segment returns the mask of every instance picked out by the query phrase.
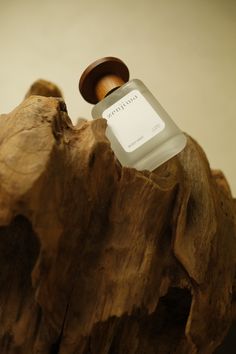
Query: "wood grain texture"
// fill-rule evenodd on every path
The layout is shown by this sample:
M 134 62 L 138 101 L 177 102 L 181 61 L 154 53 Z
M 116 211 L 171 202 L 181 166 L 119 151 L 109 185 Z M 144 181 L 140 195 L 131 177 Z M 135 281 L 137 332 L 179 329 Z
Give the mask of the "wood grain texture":
M 233 311 L 236 243 L 235 203 L 226 180 L 220 171 L 212 171 L 201 147 L 190 136 L 186 147 L 177 157 L 173 158 L 153 172 L 142 171 L 120 166 L 105 135 L 106 122 L 103 118 L 92 121 L 82 121 L 77 126 L 73 126 L 67 114 L 65 103 L 61 98 L 32 95 L 34 89 L 14 111 L 0 117 L 0 353 L 5 354 L 122 354 L 212 353 L 224 338 L 231 323 Z

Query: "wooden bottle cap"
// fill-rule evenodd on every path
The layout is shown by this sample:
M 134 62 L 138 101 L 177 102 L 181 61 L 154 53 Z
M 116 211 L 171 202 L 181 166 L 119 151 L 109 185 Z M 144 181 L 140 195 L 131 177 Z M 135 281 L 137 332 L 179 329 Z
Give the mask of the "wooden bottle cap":
M 95 104 L 108 95 L 112 91 L 121 86 L 129 80 L 129 71 L 127 67 L 124 62 L 117 58 L 113 57 L 105 57 L 94 62 L 86 68 L 81 77 L 79 83 L 79 89 L 81 94 L 86 101 L 90 103 Z

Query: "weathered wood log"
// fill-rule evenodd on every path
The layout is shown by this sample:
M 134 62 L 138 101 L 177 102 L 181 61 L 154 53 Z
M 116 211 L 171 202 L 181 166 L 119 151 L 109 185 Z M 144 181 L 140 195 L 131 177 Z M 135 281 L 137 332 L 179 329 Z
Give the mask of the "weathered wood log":
M 140 171 L 120 166 L 113 153 L 105 134 L 106 120 L 82 121 L 78 126 L 73 126 L 68 116 L 64 102 L 61 98 L 31 96 L 31 92 L 38 93 L 37 88 L 27 93 L 27 98 L 12 113 L 0 116 L 0 350 L 1 354 L 116 354 L 212 353 L 224 338 L 231 323 L 234 286 L 236 248 L 235 204 L 224 176 L 218 171 L 211 171 L 205 155 L 200 146 L 190 137 L 184 151 L 154 171 Z M 46 89 L 43 94 L 47 96 L 52 95 Z M 61 96 L 60 90 L 55 95 Z

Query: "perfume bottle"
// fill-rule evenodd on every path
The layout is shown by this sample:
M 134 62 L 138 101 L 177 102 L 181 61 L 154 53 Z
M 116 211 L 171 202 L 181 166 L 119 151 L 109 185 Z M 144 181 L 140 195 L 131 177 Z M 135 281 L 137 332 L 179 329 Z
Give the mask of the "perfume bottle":
M 95 105 L 92 110 L 92 117 L 95 119 L 103 117 L 107 120 L 107 125 L 106 135 L 111 142 L 111 146 L 116 156 L 122 165 L 132 167 L 138 170 L 153 170 L 180 152 L 186 146 L 186 137 L 181 131 L 156 99 L 142 82 L 137 79 L 129 80 L 129 71 L 126 65 L 120 59 L 112 57 L 105 57 L 94 62 L 84 71 L 80 79 L 79 86 L 80 93 L 86 101 Z

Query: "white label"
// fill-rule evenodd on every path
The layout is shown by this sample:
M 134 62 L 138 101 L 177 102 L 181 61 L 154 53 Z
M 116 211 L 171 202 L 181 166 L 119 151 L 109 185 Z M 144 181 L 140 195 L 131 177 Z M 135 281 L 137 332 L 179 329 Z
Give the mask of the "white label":
M 104 111 L 102 115 L 107 121 L 108 125 L 116 137 L 123 148 L 127 152 L 132 152 L 152 138 L 163 130 L 165 126 L 164 122 L 143 95 L 137 90 L 133 90 Z

